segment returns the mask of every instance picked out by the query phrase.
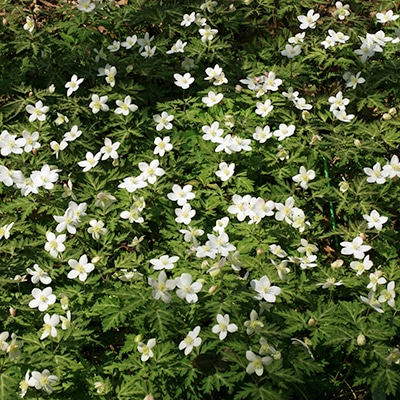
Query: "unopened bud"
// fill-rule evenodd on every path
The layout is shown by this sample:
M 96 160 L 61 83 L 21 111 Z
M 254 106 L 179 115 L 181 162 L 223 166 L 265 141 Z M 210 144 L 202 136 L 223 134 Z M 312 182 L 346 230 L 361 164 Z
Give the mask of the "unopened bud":
M 144 400 L 154 400 L 154 398 L 152 394 L 149 394 L 145 396 Z
M 258 248 L 256 253 L 258 257 L 259 256 L 260 256 L 264 254 L 265 252 L 262 248 Z
M 138 343 L 142 341 L 143 337 L 143 336 L 142 334 L 138 334 L 138 336 L 137 334 L 134 340 L 135 343 Z
M 10 307 L 9 310 L 10 315 L 14 317 L 16 316 L 16 310 L 12 307 Z
M 357 343 L 360 347 L 361 346 L 365 345 L 366 341 L 366 336 L 361 333 L 360 333 L 357 338 Z
M 129 73 L 133 70 L 133 65 L 128 65 L 126 68 L 126 72 Z
M 383 120 L 390 120 L 392 119 L 392 115 L 388 113 L 384 113 L 382 117 Z
M 275 352 L 272 356 L 274 360 L 278 360 L 281 359 L 281 353 L 282 352 L 279 351 Z
M 344 180 L 345 181 L 340 182 L 339 185 L 339 190 L 343 193 L 345 193 L 349 188 L 349 184 L 348 182 Z
M 366 236 L 365 233 L 360 233 L 360 236 L 364 242 L 366 240 Z
M 99 260 L 100 262 L 100 257 L 99 256 L 95 256 L 91 261 L 91 263 L 96 264 Z
M 316 324 L 316 320 L 314 318 L 310 318 L 307 323 L 308 326 L 310 327 L 314 327 Z
M 354 140 L 354 144 L 356 147 L 360 147 L 361 145 L 361 141 L 357 139 Z
M 303 110 L 301 115 L 303 120 L 306 121 L 308 121 L 311 117 L 311 115 L 309 111 L 305 110 Z
M 208 291 L 209 294 L 212 294 L 216 291 L 217 287 L 218 286 L 214 285 L 213 286 L 212 285 Z
M 241 92 L 243 88 L 242 87 L 241 85 L 236 85 L 235 88 L 236 93 L 237 92 Z
M 3 26 L 6 26 L 7 24 L 7 19 L 5 18 L 3 18 L 2 21 Z
M 331 268 L 335 271 L 339 269 L 343 264 L 344 263 L 343 260 L 339 259 L 331 263 Z
M 391 116 L 392 114 L 392 116 L 397 114 L 397 109 L 395 108 L 390 108 L 388 112 Z
M 54 84 L 51 84 L 48 89 L 49 93 L 53 94 L 55 92 L 55 88 Z

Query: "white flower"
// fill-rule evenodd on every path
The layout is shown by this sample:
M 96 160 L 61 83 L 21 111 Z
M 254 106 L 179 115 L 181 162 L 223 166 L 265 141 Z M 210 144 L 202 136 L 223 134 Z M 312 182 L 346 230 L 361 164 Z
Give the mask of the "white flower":
M 54 304 L 56 300 L 56 296 L 52 293 L 52 289 L 51 287 L 47 287 L 42 290 L 38 289 L 39 288 L 34 288 L 31 293 L 34 299 L 29 302 L 29 307 L 32 308 L 36 308 L 36 307 L 42 312 L 46 310 L 47 310 L 48 306 Z
M 381 165 L 378 161 L 373 167 L 372 169 L 368 167 L 364 168 L 364 173 L 368 176 L 367 181 L 369 183 L 373 183 L 382 184 L 386 182 L 386 180 L 382 170 L 381 169 Z
M 293 178 L 292 178 L 294 182 L 299 183 L 302 188 L 306 190 L 307 188 L 308 190 L 308 183 L 309 181 L 314 179 L 315 177 L 315 171 L 313 170 L 309 170 L 307 171 L 305 167 L 301 166 L 299 170 L 299 174 L 294 176 Z
M 52 257 L 57 258 L 57 257 L 59 253 L 64 251 L 65 249 L 65 245 L 63 244 L 66 239 L 66 235 L 64 234 L 56 236 L 55 234 L 51 232 L 47 232 L 46 235 L 47 242 L 45 245 L 45 250 L 49 252 Z
M 155 345 L 156 344 L 156 340 L 157 339 L 153 338 L 149 340 L 148 339 L 147 345 L 142 342 L 139 342 L 138 345 L 137 350 L 138 348 L 139 353 L 141 353 L 141 361 L 144 362 L 153 357 L 154 354 L 153 353 L 152 349 Z
M 222 69 L 217 63 L 213 68 L 209 67 L 205 70 L 207 77 L 204 79 L 212 81 L 213 79 L 213 85 L 218 86 L 228 82 Z
M 109 138 L 105 138 L 104 141 L 104 146 L 100 149 L 100 153 L 102 154 L 101 160 L 106 160 L 111 157 L 114 160 L 118 158 L 118 154 L 117 151 L 120 146 L 120 142 L 116 142 L 112 143 L 112 142 Z
M 293 46 L 289 44 L 286 44 L 285 49 L 281 51 L 281 55 L 285 56 L 290 59 L 293 58 L 301 53 L 301 49 L 300 45 L 297 45 Z
M 341 250 L 341 254 L 348 255 L 353 255 L 355 258 L 360 259 L 364 258 L 365 254 L 364 253 L 370 250 L 372 246 L 364 245 L 362 244 L 363 240 L 360 236 L 358 236 L 351 242 L 342 242 L 339 244 L 343 247 Z
M 330 110 L 331 112 L 338 109 L 339 110 L 344 110 L 348 104 L 349 104 L 350 100 L 346 98 L 343 98 L 342 91 L 340 91 L 335 95 L 337 96 L 333 96 L 329 97 L 328 101 L 331 103 Z
M 217 29 L 213 29 L 209 26 L 208 25 L 204 25 L 204 27 L 198 30 L 201 36 L 201 41 L 204 42 L 211 41 L 218 32 L 218 30 Z
M 147 44 L 148 47 L 149 46 L 150 46 L 152 41 L 154 38 L 154 36 L 150 37 L 149 33 L 147 32 L 146 32 L 143 38 L 139 38 L 137 41 L 140 47 L 139 52 L 141 52 Z
M 253 134 L 253 138 L 259 142 L 260 143 L 265 143 L 266 141 L 267 140 L 272 137 L 272 132 L 270 131 L 270 127 L 267 125 L 262 128 L 258 126 L 256 128 L 254 133 Z
M 52 280 L 48 273 L 38 266 L 38 264 L 34 264 L 33 268 L 34 270 L 27 268 L 26 270 L 31 276 L 32 274 L 31 281 L 33 284 L 37 284 L 39 281 L 44 284 L 46 285 L 50 284 Z
M 120 48 L 121 43 L 119 42 L 120 41 L 114 40 L 112 44 L 108 46 L 107 45 L 107 49 L 111 52 L 117 52 Z
M 134 46 L 135 45 L 137 41 L 137 36 L 135 35 L 131 35 L 133 36 L 128 36 L 125 41 L 121 43 L 121 46 L 127 49 L 127 50 Z
M 219 122 L 215 121 L 210 125 L 212 126 L 204 126 L 203 125 L 202 130 L 204 133 L 203 137 L 202 135 L 203 140 L 209 141 L 207 140 L 209 140 L 214 143 L 221 143 L 222 137 L 224 130 L 220 128 L 219 127 Z
M 172 129 L 173 126 L 171 122 L 174 118 L 174 116 L 169 114 L 165 111 L 160 115 L 157 114 L 153 116 L 153 120 L 157 123 L 156 130 L 158 131 L 162 131 L 160 130 L 165 129 L 169 130 Z
M 40 143 L 36 141 L 39 139 L 39 132 L 35 132 L 31 133 L 27 130 L 23 130 L 22 135 L 26 143 L 24 149 L 25 152 L 30 152 L 34 149 L 37 149 L 41 147 Z M 17 141 L 19 140 L 18 138 Z
M 399 15 L 394 15 L 393 11 L 391 10 L 389 10 L 384 13 L 379 12 L 379 13 L 376 14 L 377 22 L 382 23 L 386 23 L 388 22 L 397 20 L 399 17 Z
M 95 268 L 93 264 L 88 262 L 88 258 L 85 254 L 80 257 L 79 261 L 73 260 L 75 259 L 70 259 L 68 262 L 69 266 L 73 269 L 68 273 L 67 277 L 70 279 L 74 279 L 78 277 L 80 281 L 84 282 L 87 278 L 88 273 L 89 273 L 95 269 L 93 268 Z
M 162 270 L 159 274 L 158 281 L 153 278 L 148 278 L 149 285 L 153 287 L 152 295 L 155 300 L 161 299 L 164 303 L 170 303 L 171 299 L 171 295 L 167 292 L 175 289 L 176 285 L 175 279 L 167 279 L 166 271 Z
M 266 117 L 273 109 L 274 108 L 271 102 L 271 100 L 267 99 L 264 103 L 258 102 L 256 104 L 257 109 L 256 107 L 255 113 L 261 116 L 262 117 Z
M 43 105 L 42 101 L 38 100 L 35 104 L 35 106 L 29 105 L 26 106 L 26 111 L 30 114 L 31 114 L 28 121 L 33 122 L 37 119 L 37 120 L 42 122 L 45 121 L 46 117 L 46 113 L 49 111 L 49 107 Z
M 387 222 L 388 221 L 388 217 L 384 216 L 380 216 L 380 215 L 376 210 L 372 210 L 370 214 L 371 215 L 363 215 L 363 218 L 367 221 L 369 230 L 370 229 L 374 228 L 379 231 L 382 230 L 383 224 Z
M 0 239 L 4 238 L 7 239 L 9 238 L 11 229 L 13 227 L 14 223 L 14 222 L 11 223 L 7 225 L 3 225 L 5 226 L 0 227 Z
M 254 310 L 252 310 L 250 314 L 250 320 L 246 321 L 243 325 L 247 328 L 246 331 L 247 335 L 250 335 L 254 333 L 260 333 L 261 329 L 265 326 L 262 322 L 258 320 L 258 313 Z
M 84 79 L 82 78 L 78 79 L 77 75 L 75 74 L 71 76 L 71 81 L 70 81 L 65 84 L 65 88 L 67 88 L 67 97 L 71 96 L 72 93 L 79 89 L 80 84 L 82 83 Z
M 359 276 L 362 275 L 365 270 L 368 270 L 372 268 L 373 264 L 373 262 L 369 259 L 369 255 L 367 255 L 362 262 L 358 261 L 353 261 L 350 263 L 350 267 L 354 270 L 357 271 L 357 275 Z
M 297 17 L 297 18 L 301 24 L 300 29 L 304 30 L 308 28 L 313 29 L 316 27 L 316 22 L 319 18 L 321 14 L 315 13 L 314 15 L 314 10 L 310 9 L 307 13 L 306 17 L 302 15 Z
M 390 307 L 394 307 L 395 305 L 395 300 L 394 300 L 396 295 L 395 290 L 395 281 L 391 281 L 387 284 L 387 288 L 382 290 L 378 299 L 379 302 L 382 303 L 387 302 Z
M 344 109 L 342 110 L 334 110 L 333 113 L 335 117 L 339 120 L 343 122 L 350 122 L 356 116 L 353 114 L 347 114 L 345 110 Z
M 194 303 L 198 301 L 197 293 L 201 291 L 202 287 L 202 283 L 198 281 L 192 283 L 192 276 L 188 273 L 184 273 L 180 277 L 175 278 L 177 290 L 176 293 L 179 298 L 184 299 L 189 303 Z
M 53 390 L 53 385 L 58 382 L 58 377 L 54 375 L 50 375 L 50 374 L 49 370 L 45 369 L 41 373 L 37 371 L 33 371 L 31 375 L 32 375 L 28 382 L 29 386 L 34 387 L 38 390 L 43 389 L 46 393 L 51 394 Z
M 246 371 L 249 375 L 255 372 L 257 376 L 259 376 L 263 375 L 264 370 L 264 366 L 267 366 L 271 364 L 273 360 L 272 357 L 268 356 L 261 357 L 257 355 L 253 352 L 249 350 L 247 351 L 246 352 L 246 359 L 251 362 L 247 365 Z
M 60 319 L 58 314 L 53 314 L 51 317 L 47 312 L 44 316 L 43 332 L 40 338 L 40 340 L 42 340 L 49 336 L 53 337 L 57 337 L 57 331 L 56 326 L 60 323 Z
M 32 33 L 35 27 L 35 23 L 33 19 L 29 16 L 26 17 L 26 22 L 23 27 L 23 29 L 29 31 L 31 33 Z
M 188 89 L 190 85 L 194 82 L 194 79 L 189 72 L 188 72 L 183 75 L 179 74 L 174 74 L 175 84 L 183 89 Z
M 150 262 L 153 266 L 154 270 L 160 270 L 164 269 L 169 270 L 174 268 L 174 263 L 178 261 L 179 257 L 178 256 L 174 256 L 170 257 L 168 255 L 164 255 L 157 259 L 151 259 Z
M 228 164 L 224 162 L 223 162 L 219 164 L 219 170 L 215 173 L 221 180 L 222 181 L 226 181 L 230 179 L 234 173 L 235 168 L 235 164 L 234 163 Z
M 295 125 L 292 125 L 292 124 L 288 126 L 285 124 L 283 123 L 279 125 L 279 129 L 274 131 L 273 133 L 278 139 L 280 141 L 284 140 L 284 139 L 293 135 L 295 131 Z
M 345 18 L 346 17 L 350 15 L 350 11 L 349 10 L 350 6 L 348 4 L 344 5 L 343 4 L 342 2 L 338 1 L 335 4 L 336 9 L 333 14 L 334 16 L 339 18 L 340 20 L 344 20 Z
M 202 339 L 198 336 L 201 330 L 200 326 L 196 326 L 193 330 L 189 332 L 185 338 L 180 342 L 179 346 L 179 350 L 184 350 L 184 354 L 186 355 L 190 354 L 194 347 L 197 347 L 201 345 Z
M 118 185 L 118 188 L 122 188 L 126 189 L 129 193 L 133 193 L 135 191 L 140 188 L 146 187 L 148 185 L 146 181 L 144 180 L 143 175 L 143 174 L 138 175 L 140 176 L 134 177 L 126 177 L 122 183 Z
M 195 20 L 195 12 L 190 13 L 192 14 L 185 14 L 183 15 L 183 19 L 181 23 L 181 26 L 187 27 L 191 25 Z
M 95 167 L 98 163 L 100 159 L 102 154 L 100 152 L 95 155 L 94 156 L 91 152 L 87 152 L 85 156 L 86 158 L 87 159 L 79 162 L 78 161 L 78 165 L 83 168 L 83 172 L 86 172 Z
M 254 279 L 250 282 L 251 286 L 257 293 L 254 297 L 254 299 L 259 300 L 265 300 L 266 302 L 273 303 L 276 301 L 276 296 L 281 293 L 281 289 L 276 286 L 271 286 L 269 278 L 267 276 L 263 276 L 259 281 Z
M 101 235 L 105 235 L 107 233 L 107 229 L 105 227 L 104 229 L 104 224 L 102 221 L 98 221 L 94 219 L 89 221 L 90 226 L 88 229 L 88 233 L 90 233 L 92 235 L 93 239 L 97 240 L 99 239 Z
M 165 156 L 165 152 L 172 150 L 173 146 L 170 142 L 170 138 L 171 137 L 167 136 L 162 139 L 159 137 L 155 138 L 154 143 L 156 146 L 153 152 L 156 156 L 157 154 L 161 157 Z
M 141 54 L 140 55 L 145 58 L 150 58 L 154 55 L 156 50 L 156 46 L 152 47 L 150 45 L 146 45 L 145 47 L 144 45 L 144 51 L 139 53 Z M 138 42 L 140 40 L 139 38 Z
M 89 13 L 95 9 L 96 4 L 90 0 L 78 0 L 77 7 L 78 10 Z
M 166 173 L 165 172 L 163 168 L 159 167 L 159 162 L 158 160 L 154 160 L 149 164 L 148 164 L 144 162 L 139 162 L 138 166 L 139 168 L 142 172 L 142 179 L 147 181 L 148 183 L 153 184 L 156 182 L 157 178 L 162 176 Z
M 171 47 L 172 48 L 165 53 L 167 54 L 171 54 L 180 52 L 183 53 L 184 51 L 184 49 L 187 44 L 187 42 L 182 42 L 182 40 L 178 39 L 176 43 Z
M 92 98 L 91 104 L 90 102 L 89 106 L 92 110 L 92 113 L 95 114 L 99 112 L 100 110 L 105 112 L 109 110 L 109 107 L 106 103 L 108 99 L 107 95 L 99 97 L 97 94 L 93 94 L 91 100 Z
M 192 191 L 192 185 L 186 185 L 182 188 L 180 185 L 174 184 L 172 188 L 172 192 L 167 194 L 168 199 L 173 200 L 171 201 L 176 201 L 179 206 L 182 206 L 187 203 L 188 200 L 191 200 L 195 198 L 195 194 Z
M 219 339 L 223 341 L 226 337 L 228 332 L 232 333 L 237 331 L 238 329 L 237 325 L 233 323 L 229 323 L 230 321 L 230 316 L 227 314 L 223 315 L 218 313 L 216 317 L 218 324 L 214 325 L 212 329 L 212 333 L 219 334 Z
M 68 142 L 73 141 L 80 137 L 82 133 L 83 132 L 79 130 L 77 125 L 74 125 L 68 133 L 67 131 L 64 135 L 64 140 L 62 141 Z
M 370 291 L 368 294 L 368 298 L 361 296 L 360 297 L 363 303 L 370 305 L 373 309 L 379 313 L 384 313 L 384 309 L 383 311 L 381 307 L 382 306 L 380 302 L 375 298 L 375 294 L 374 291 Z
M 119 108 L 116 108 L 114 112 L 117 114 L 122 114 L 126 116 L 131 112 L 135 112 L 138 108 L 139 107 L 135 104 L 131 103 L 131 98 L 130 96 L 126 96 L 124 100 L 125 101 L 117 100 L 116 99 L 116 103 L 118 107 Z
M 357 84 L 361 84 L 365 82 L 365 79 L 362 77 L 360 77 L 361 73 L 361 71 L 360 71 L 355 74 L 355 75 L 349 72 L 346 72 L 343 76 L 343 78 L 346 82 L 346 87 L 354 89 L 356 88 Z
M 186 225 L 190 224 L 193 217 L 195 216 L 196 212 L 194 209 L 192 209 L 189 203 L 184 203 L 186 204 L 183 204 L 182 208 L 177 208 L 174 210 L 176 216 L 175 221 L 178 223 L 182 223 Z
M 221 93 L 216 94 L 215 92 L 211 91 L 209 91 L 207 97 L 202 97 L 202 101 L 207 107 L 211 107 L 219 103 L 223 98 L 223 94 Z

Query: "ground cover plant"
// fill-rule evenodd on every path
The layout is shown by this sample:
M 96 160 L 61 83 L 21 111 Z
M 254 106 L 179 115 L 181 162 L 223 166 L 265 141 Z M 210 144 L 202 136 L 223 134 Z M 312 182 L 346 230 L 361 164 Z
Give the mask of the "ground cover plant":
M 0 357 L 0 399 L 57 399 L 395 399 L 400 395 L 399 303 L 396 295 L 399 278 L 399 119 L 398 115 L 400 22 L 398 4 L 392 1 L 279 1 L 267 0 L 195 1 L 3 0 L 0 49 Z

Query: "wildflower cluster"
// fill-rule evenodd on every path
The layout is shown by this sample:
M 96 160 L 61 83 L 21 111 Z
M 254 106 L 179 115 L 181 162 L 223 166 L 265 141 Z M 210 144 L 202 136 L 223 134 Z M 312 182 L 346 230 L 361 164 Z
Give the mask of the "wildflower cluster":
M 208 0 L 174 2 L 77 0 L 56 5 L 40 1 L 34 8 L 4 6 L 0 75 L 0 257 L 3 261 L 0 348 L 3 355 L 1 392 L 4 398 L 99 398 L 252 398 L 293 399 L 300 393 L 307 398 L 393 395 L 400 394 L 399 355 L 395 321 L 398 299 L 397 197 L 399 188 L 397 53 L 400 41 L 399 14 L 392 3 L 295 3 L 288 5 L 247 0 L 231 2 Z M 351 358 L 354 369 L 343 369 Z

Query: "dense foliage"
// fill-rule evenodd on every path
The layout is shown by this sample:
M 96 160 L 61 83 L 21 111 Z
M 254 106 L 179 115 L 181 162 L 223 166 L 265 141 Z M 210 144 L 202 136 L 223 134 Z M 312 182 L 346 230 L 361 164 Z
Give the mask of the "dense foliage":
M 399 116 L 399 12 L 394 1 L 281 1 L 267 0 L 195 1 L 3 0 L 0 51 L 0 286 L 0 399 L 57 399 L 341 399 L 396 398 L 400 395 L 399 302 L 396 296 L 399 272 Z

